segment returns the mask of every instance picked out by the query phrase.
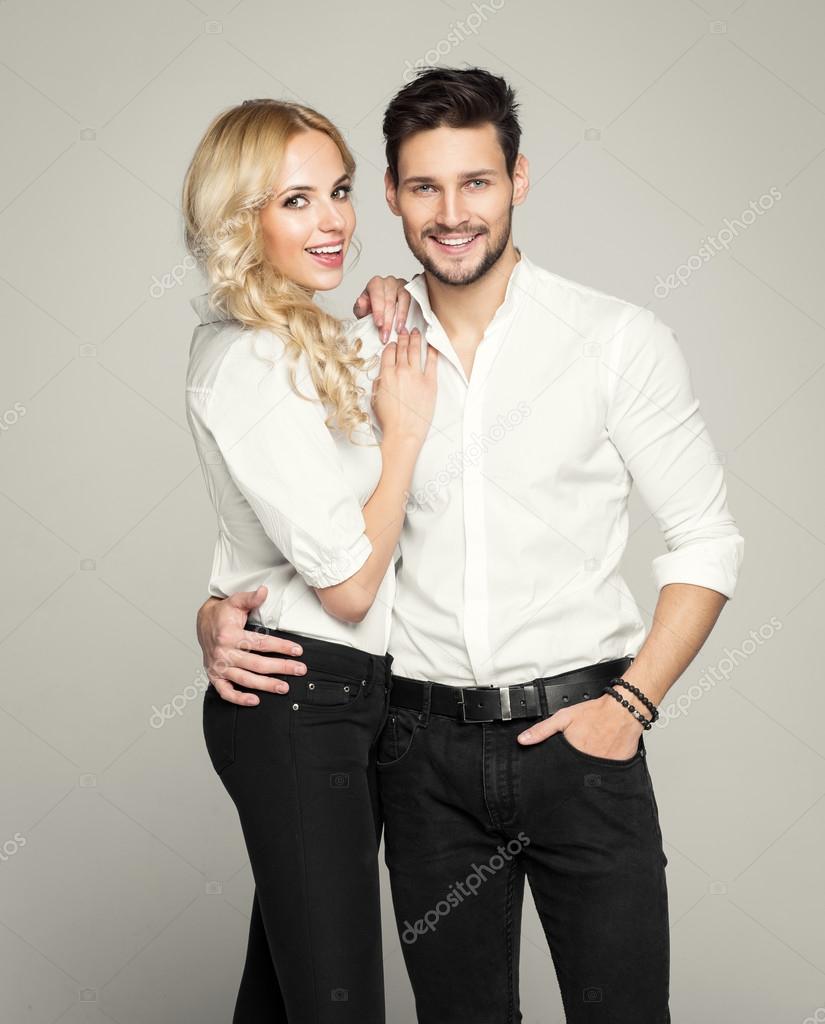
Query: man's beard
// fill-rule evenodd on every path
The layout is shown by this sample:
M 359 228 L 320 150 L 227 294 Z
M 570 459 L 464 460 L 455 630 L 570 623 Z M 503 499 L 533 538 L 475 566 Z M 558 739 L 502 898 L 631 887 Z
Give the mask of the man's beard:
M 426 237 L 423 241 L 413 240 L 405 230 L 407 245 L 427 272 L 440 282 L 447 285 L 462 286 L 473 284 L 487 273 L 499 260 L 507 246 L 512 226 L 513 206 L 509 208 L 506 228 L 494 239 L 477 268 L 466 270 L 457 267 L 452 276 L 440 269 L 430 256 Z

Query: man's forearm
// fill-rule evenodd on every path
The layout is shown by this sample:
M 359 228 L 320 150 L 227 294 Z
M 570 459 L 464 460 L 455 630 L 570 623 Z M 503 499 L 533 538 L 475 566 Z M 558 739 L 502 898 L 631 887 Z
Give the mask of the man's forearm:
M 707 640 L 727 600 L 726 596 L 712 589 L 689 584 L 673 583 L 665 586 L 660 590 L 652 627 L 633 663 L 622 677 L 636 686 L 657 706 L 686 669 Z M 647 716 L 646 709 L 636 701 L 637 708 Z M 633 701 L 628 691 L 620 689 L 624 696 Z

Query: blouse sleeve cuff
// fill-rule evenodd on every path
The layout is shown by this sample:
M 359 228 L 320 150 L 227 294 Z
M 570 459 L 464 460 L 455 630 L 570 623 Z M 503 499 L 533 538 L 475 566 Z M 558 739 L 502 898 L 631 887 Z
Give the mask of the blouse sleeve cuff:
M 320 563 L 308 568 L 303 568 L 299 570 L 307 583 L 312 587 L 323 588 L 338 584 L 355 574 L 365 563 L 373 551 L 373 546 L 365 532 L 348 548 L 342 548 L 332 552 Z
M 729 599 L 733 597 L 744 552 L 744 538 L 738 534 L 704 541 L 679 548 L 655 558 L 652 563 L 653 574 L 658 590 L 669 583 L 683 583 L 706 587 L 722 594 Z

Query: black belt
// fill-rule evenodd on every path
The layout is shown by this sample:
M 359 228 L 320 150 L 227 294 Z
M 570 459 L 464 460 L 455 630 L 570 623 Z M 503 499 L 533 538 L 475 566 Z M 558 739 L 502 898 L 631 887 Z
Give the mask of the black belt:
M 458 718 L 462 722 L 488 722 L 537 717 L 548 717 L 563 707 L 603 695 L 603 687 L 626 670 L 634 660 L 631 656 L 588 666 L 550 677 L 535 679 L 527 683 L 498 687 L 461 687 L 414 679 L 393 674 L 389 705 Z

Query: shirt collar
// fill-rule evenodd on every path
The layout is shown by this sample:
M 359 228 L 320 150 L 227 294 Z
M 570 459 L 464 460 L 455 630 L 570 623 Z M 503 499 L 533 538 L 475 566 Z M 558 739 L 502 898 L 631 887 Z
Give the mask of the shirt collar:
M 204 293 L 191 299 L 190 304 L 200 319 L 202 325 L 218 322 L 224 320 L 231 319 L 228 315 L 219 310 L 215 309 L 211 304 L 209 298 L 209 293 Z
M 509 278 L 503 302 L 496 312 L 491 325 L 507 317 L 514 309 L 523 293 L 530 290 L 529 286 L 533 279 L 533 264 L 521 249 L 516 249 L 521 257 L 514 267 Z M 419 273 L 404 286 L 418 304 L 426 321 L 431 325 L 439 322 L 431 307 L 424 273 Z

